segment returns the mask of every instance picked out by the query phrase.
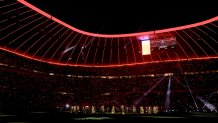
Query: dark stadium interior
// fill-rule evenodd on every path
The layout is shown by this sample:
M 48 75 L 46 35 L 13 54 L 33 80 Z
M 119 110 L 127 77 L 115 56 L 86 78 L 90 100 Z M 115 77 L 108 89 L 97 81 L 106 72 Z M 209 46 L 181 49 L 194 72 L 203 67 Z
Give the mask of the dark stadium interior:
M 82 120 L 107 120 L 111 121 L 118 120 L 124 120 L 135 121 L 147 119 L 168 119 L 213 118 L 217 118 L 218 96 L 218 18 L 217 13 L 213 15 L 214 8 L 210 9 L 211 14 L 200 14 L 195 12 L 187 14 L 170 15 L 163 15 L 167 10 L 156 15 L 150 13 L 145 16 L 122 14 L 95 14 L 73 13 L 69 9 L 70 5 L 69 1 L 54 1 L 50 0 L 42 1 L 27 0 L 27 1 L 44 11 L 52 15 L 51 18 L 46 17 L 26 5 L 19 1 L 13 0 L 2 0 L 0 7 L 1 18 L 0 19 L 0 122 L 49 122 L 57 120 L 63 121 L 69 119 L 71 121 Z M 114 37 L 94 36 L 94 34 L 128 34 L 146 31 L 154 31 L 154 33 L 145 35 L 121 36 L 118 35 Z M 55 21 L 55 17 L 79 29 L 93 33 L 89 35 L 88 33 L 78 32 L 63 25 Z M 195 26 L 174 30 L 159 32 L 159 30 L 201 22 L 206 23 Z M 148 36 L 150 53 L 146 55 L 143 55 L 142 43 Z M 108 8 L 102 8 L 105 13 Z M 118 11 L 115 6 L 114 11 Z

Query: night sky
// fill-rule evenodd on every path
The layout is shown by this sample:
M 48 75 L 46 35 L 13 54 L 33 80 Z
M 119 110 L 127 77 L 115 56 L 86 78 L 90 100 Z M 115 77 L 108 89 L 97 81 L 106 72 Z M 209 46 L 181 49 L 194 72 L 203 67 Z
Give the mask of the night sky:
M 83 2 L 76 2 L 74 3 L 70 0 L 44 0 L 40 1 L 32 0 L 26 0 L 34 5 L 65 22 L 75 27 L 89 32 L 110 34 L 123 33 L 128 33 L 146 31 L 161 29 L 183 25 L 197 22 L 205 20 L 214 17 L 218 15 L 216 11 L 216 4 L 212 2 L 207 3 L 203 2 L 197 2 L 193 1 L 193 3 L 185 3 L 188 1 L 176 1 L 173 3 L 164 1 L 164 3 L 159 1 L 150 2 L 146 4 L 146 1 L 136 2 L 120 3 L 112 2 L 91 3 Z

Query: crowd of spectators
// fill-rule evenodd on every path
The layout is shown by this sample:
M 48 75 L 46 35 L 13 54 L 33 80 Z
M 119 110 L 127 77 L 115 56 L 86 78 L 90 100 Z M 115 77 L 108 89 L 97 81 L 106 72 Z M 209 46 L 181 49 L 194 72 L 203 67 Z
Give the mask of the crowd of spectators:
M 107 112 L 112 112 L 112 107 L 115 106 L 115 112 L 121 112 L 121 106 L 130 107 L 136 106 L 138 113 L 141 106 L 145 111 L 147 107 L 158 107 L 158 111 L 166 111 L 166 98 L 169 83 L 171 83 L 169 96 L 170 102 L 167 102 L 171 106 L 167 110 L 176 111 L 189 111 L 204 110 L 208 111 L 207 107 L 205 107 L 205 103 L 200 100 L 196 97 L 200 97 L 216 107 L 218 106 L 218 84 L 217 59 L 198 61 L 190 61 L 186 63 L 181 63 L 179 67 L 177 63 L 167 63 L 161 64 L 167 68 L 166 64 L 177 65 L 172 69 L 182 68 L 169 74 L 159 71 L 147 74 L 145 71 L 144 75 L 137 65 L 135 70 L 139 69 L 138 74 L 134 75 L 131 71 L 128 76 L 125 70 L 132 70 L 132 67 L 128 68 L 117 68 L 117 72 L 111 68 L 105 68 L 104 69 L 110 69 L 109 77 L 106 71 L 99 75 L 94 68 L 87 68 L 77 69 L 60 66 L 56 66 L 29 60 L 23 58 L 9 53 L 0 52 L 0 99 L 0 110 L 24 111 L 27 110 L 50 110 L 56 108 L 63 109 L 68 103 L 71 107 L 77 105 L 81 108 L 85 106 L 94 106 L 97 110 L 103 105 L 105 106 L 105 110 L 108 108 Z M 162 66 L 160 64 L 153 65 L 156 67 Z M 67 68 L 66 72 L 61 73 L 65 68 Z M 145 68 L 152 67 L 148 65 L 143 67 Z M 92 71 L 88 73 L 82 73 L 85 71 Z M 74 73 L 76 72 L 80 70 L 82 72 Z M 124 76 L 121 71 L 124 70 Z M 101 69 L 103 72 L 103 67 L 98 69 Z M 117 74 L 119 71 L 121 74 Z

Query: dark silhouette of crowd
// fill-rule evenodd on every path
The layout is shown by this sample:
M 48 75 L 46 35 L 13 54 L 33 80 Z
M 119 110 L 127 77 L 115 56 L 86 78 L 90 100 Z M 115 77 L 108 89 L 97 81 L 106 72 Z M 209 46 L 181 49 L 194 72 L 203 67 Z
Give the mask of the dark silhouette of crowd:
M 78 112 L 87 111 L 83 108 L 87 105 L 90 113 L 92 105 L 98 113 L 102 112 L 101 107 L 104 106 L 105 112 L 113 112 L 112 109 L 116 112 L 122 112 L 122 106 L 125 107 L 125 113 L 133 111 L 132 107 L 135 106 L 138 113 L 143 109 L 148 112 L 145 107 L 158 107 L 158 111 L 162 112 L 166 111 L 166 103 L 170 104 L 167 111 L 176 111 L 180 112 L 193 111 L 212 111 L 205 107 L 206 103 L 196 97 L 200 97 L 215 107 L 218 107 L 218 84 L 217 59 L 213 59 L 198 61 L 193 61 L 170 63 L 150 64 L 137 66 L 133 67 L 133 66 L 117 68 L 99 68 L 99 72 L 94 68 L 82 68 L 58 66 L 26 59 L 16 55 L 2 51 L 0 53 L 0 111 L 47 111 L 55 109 L 66 111 L 66 103 L 71 107 L 68 111 L 72 112 L 74 106 L 79 106 Z M 167 93 L 169 82 L 170 84 L 170 92 L 169 96 L 170 102 L 166 102 Z M 152 70 L 157 67 L 159 69 Z

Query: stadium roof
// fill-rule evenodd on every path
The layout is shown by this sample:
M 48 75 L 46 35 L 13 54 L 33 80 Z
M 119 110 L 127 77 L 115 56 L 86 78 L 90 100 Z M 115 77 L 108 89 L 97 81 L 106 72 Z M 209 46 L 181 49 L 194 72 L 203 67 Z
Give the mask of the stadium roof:
M 203 5 L 199 1 L 197 6 L 192 4 L 181 4 L 178 0 L 176 3 L 164 1 L 163 3 L 159 1 L 160 6 L 154 4 L 158 1 L 147 3 L 140 3 L 137 1 L 133 1 L 129 3 L 125 1 L 125 3 L 119 3 L 111 1 L 107 1 L 95 3 L 94 1 L 90 2 L 83 3 L 78 2 L 72 3 L 72 1 L 66 0 L 48 0 L 44 1 L 32 0 L 27 0 L 27 1 L 46 12 L 63 21 L 79 29 L 90 32 L 104 34 L 132 33 L 139 32 L 162 29 L 167 28 L 185 25 L 202 21 L 207 20 L 216 16 L 217 17 L 216 6 L 213 7 L 214 2 L 206 2 L 202 3 Z M 203 8 L 207 6 L 211 7 L 207 7 L 207 11 Z
M 54 17 L 52 10 L 50 14 L 46 11 L 39 8 L 25 0 L 11 1 L 4 0 L 0 6 L 2 19 L 0 21 L 1 28 L 0 31 L 0 49 L 8 51 L 28 58 L 53 64 L 72 66 L 82 66 L 87 67 L 91 66 L 96 67 L 109 67 L 131 65 L 143 64 L 157 62 L 165 62 L 185 60 L 196 59 L 201 59 L 218 58 L 218 43 L 217 38 L 218 16 L 212 16 L 210 15 L 202 17 L 199 16 L 194 19 L 187 19 L 190 21 L 183 21 L 178 25 L 176 22 L 171 25 L 166 20 L 157 24 L 165 26 L 150 26 L 147 31 L 144 27 L 149 27 L 142 24 L 141 28 L 137 30 L 132 28 L 137 26 L 124 27 L 129 31 L 126 32 L 122 30 L 125 28 L 120 28 L 113 32 L 122 34 L 111 34 L 113 29 L 107 29 L 108 26 L 115 25 L 121 25 L 119 24 L 110 23 L 103 28 L 95 27 L 97 28 L 89 28 L 90 26 L 85 27 L 85 23 L 79 23 L 79 19 L 73 19 L 73 23 L 66 23 L 70 20 L 61 17 L 61 13 Z M 150 54 L 146 55 L 142 55 L 142 48 L 141 40 L 150 40 L 151 45 Z M 108 32 L 108 34 L 101 34 L 98 32 Z M 126 18 L 123 20 L 118 19 L 122 23 Z M 194 23 L 192 21 L 200 21 Z

